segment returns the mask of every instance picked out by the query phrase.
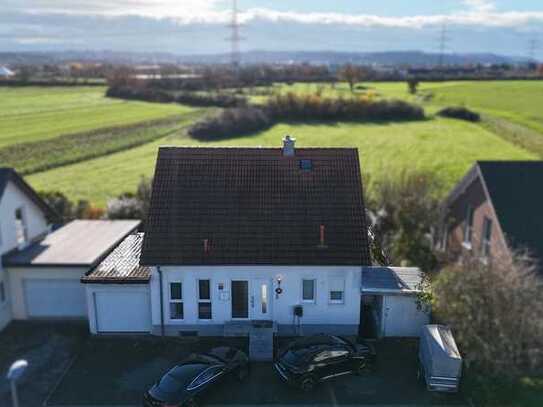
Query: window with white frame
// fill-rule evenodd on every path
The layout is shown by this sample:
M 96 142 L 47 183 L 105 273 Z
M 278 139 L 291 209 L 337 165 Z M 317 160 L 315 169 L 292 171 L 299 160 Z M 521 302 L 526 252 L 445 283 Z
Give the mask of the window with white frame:
M 345 284 L 343 279 L 339 278 L 334 278 L 329 281 L 329 303 L 334 304 L 343 304 L 345 295 Z
M 474 212 L 474 208 L 470 205 L 468 205 L 466 209 L 466 213 L 464 229 L 464 243 L 467 245 L 471 245 L 473 232 Z
M 207 320 L 212 319 L 212 314 L 211 291 L 211 284 L 210 280 L 198 280 L 198 292 L 199 298 L 198 305 L 198 318 L 202 320 Z
M 491 244 L 492 228 L 492 221 L 489 217 L 485 217 L 483 221 L 483 226 L 481 244 L 481 252 L 483 257 L 488 257 L 490 253 Z
M 170 320 L 179 320 L 184 318 L 184 312 L 182 286 L 182 282 L 170 282 Z
M 6 294 L 4 281 L 0 281 L 0 304 L 1 304 L 5 303 L 6 299 Z
M 316 280 L 312 279 L 303 279 L 302 282 L 302 301 L 305 302 L 315 302 L 316 294 Z
M 26 221 L 24 214 L 23 207 L 16 209 L 15 214 L 15 219 L 16 239 L 18 245 L 24 245 L 28 240 L 28 233 Z

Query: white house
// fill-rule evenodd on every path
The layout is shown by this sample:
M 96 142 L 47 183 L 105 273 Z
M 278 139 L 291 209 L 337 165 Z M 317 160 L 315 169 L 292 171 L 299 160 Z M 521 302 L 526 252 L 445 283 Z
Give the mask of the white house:
M 11 307 L 11 299 L 8 276 L 2 265 L 1 257 L 7 253 L 26 247 L 33 242 L 40 239 L 49 232 L 49 219 L 56 215 L 33 190 L 12 168 L 0 168 L 0 330 L 4 328 L 12 318 Z
M 295 148 L 294 141 L 286 138 L 283 148 L 184 148 L 164 147 L 159 151 L 154 179 L 152 200 L 145 235 L 131 235 L 97 267 L 81 280 L 86 285 L 91 331 L 95 333 L 122 332 L 146 332 L 169 335 L 221 335 L 239 331 L 254 321 L 268 321 L 280 335 L 323 333 L 357 334 L 360 322 L 361 287 L 361 266 L 370 266 L 370 261 L 358 153 L 356 149 L 334 148 Z M 141 259 L 136 259 L 141 246 Z
M 0 79 L 9 79 L 14 77 L 15 75 L 15 73 L 5 66 L 0 66 Z

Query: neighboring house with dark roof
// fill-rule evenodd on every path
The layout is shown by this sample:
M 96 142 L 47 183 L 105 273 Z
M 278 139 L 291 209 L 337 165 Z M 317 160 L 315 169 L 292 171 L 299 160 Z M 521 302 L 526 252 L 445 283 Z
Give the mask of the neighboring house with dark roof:
M 458 256 L 466 252 L 470 252 L 486 260 L 497 259 L 507 261 L 511 259 L 512 250 L 527 250 L 538 260 L 543 259 L 543 240 L 541 236 L 543 229 L 543 193 L 540 187 L 543 181 L 543 161 L 481 161 L 476 163 L 450 194 L 445 203 L 447 211 L 446 228 L 442 245 L 451 256 Z
M 4 269 L 1 258 L 6 253 L 23 248 L 47 234 L 49 230 L 49 219 L 55 218 L 55 214 L 27 183 L 12 168 L 0 168 L 0 330 L 12 319 L 11 308 L 11 298 L 7 273 Z

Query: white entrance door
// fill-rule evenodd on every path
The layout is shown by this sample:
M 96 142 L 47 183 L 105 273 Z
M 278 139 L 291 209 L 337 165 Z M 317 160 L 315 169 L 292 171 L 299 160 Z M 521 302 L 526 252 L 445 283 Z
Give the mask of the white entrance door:
M 272 297 L 270 280 L 266 279 L 256 279 L 253 283 L 253 292 L 251 297 L 252 315 L 252 319 L 257 320 L 271 320 L 271 301 Z

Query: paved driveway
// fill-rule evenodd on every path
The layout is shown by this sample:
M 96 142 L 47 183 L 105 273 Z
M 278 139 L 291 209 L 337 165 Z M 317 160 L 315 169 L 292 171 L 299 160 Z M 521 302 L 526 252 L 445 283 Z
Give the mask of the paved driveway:
M 72 324 L 64 322 L 56 324 L 48 322 L 35 322 L 21 321 L 12 323 L 0 333 L 0 406 L 11 406 L 11 401 L 9 384 L 4 375 L 11 363 L 20 358 L 25 359 L 29 362 L 29 366 L 19 385 L 20 407 L 39 407 L 60 378 L 75 355 L 77 355 L 80 347 L 86 340 L 88 336 L 87 324 Z
M 201 400 L 203 405 L 274 405 L 359 405 L 363 404 L 380 405 L 445 405 L 462 404 L 461 396 L 429 394 L 416 380 L 416 341 L 388 341 L 377 344 L 378 362 L 376 372 L 365 376 L 343 376 L 324 383 L 308 394 L 286 386 L 276 375 L 270 363 L 252 364 L 250 377 L 242 385 L 230 378 Z M 181 341 L 173 339 L 147 338 L 112 338 L 92 338 L 83 352 L 49 400 L 49 405 L 139 405 L 142 393 L 158 378 L 173 365 L 191 352 L 203 350 L 220 342 L 227 343 L 233 339 Z M 237 347 L 246 348 L 246 340 L 235 338 Z

